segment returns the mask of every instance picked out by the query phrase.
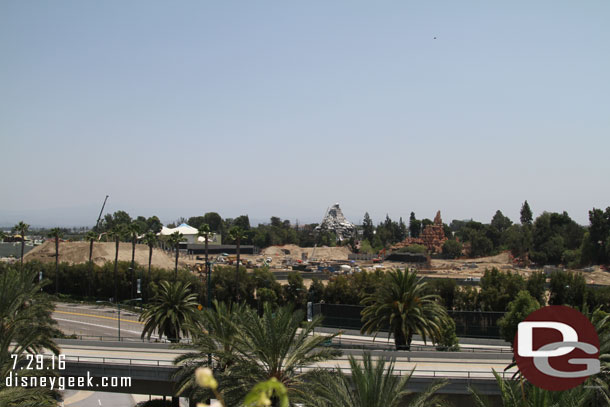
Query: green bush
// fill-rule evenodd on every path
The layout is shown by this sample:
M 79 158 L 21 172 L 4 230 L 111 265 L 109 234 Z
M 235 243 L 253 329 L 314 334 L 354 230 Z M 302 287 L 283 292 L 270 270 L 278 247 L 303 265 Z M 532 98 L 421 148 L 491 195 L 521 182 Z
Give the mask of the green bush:
M 513 344 L 518 324 L 524 320 L 530 313 L 540 308 L 540 304 L 530 295 L 528 291 L 524 290 L 519 292 L 514 300 L 509 303 L 507 312 L 498 322 L 498 323 L 502 337 L 508 342 Z
M 447 317 L 447 318 L 441 329 L 440 337 L 435 340 L 436 349 L 439 351 L 460 351 L 459 342 L 458 338 L 456 334 L 456 325 L 452 317 Z

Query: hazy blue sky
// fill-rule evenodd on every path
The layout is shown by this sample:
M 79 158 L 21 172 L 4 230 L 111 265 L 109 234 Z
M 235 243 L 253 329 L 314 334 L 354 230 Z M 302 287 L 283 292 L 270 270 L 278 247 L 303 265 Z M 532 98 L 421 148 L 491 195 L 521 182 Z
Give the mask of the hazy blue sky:
M 431 219 L 439 208 L 445 220 L 471 218 L 488 223 L 497 208 L 516 221 L 521 204 L 527 198 L 534 212 L 566 210 L 577 221 L 586 225 L 589 208 L 610 206 L 610 1 L 342 1 L 37 1 L 0 1 L 0 224 L 12 224 L 21 219 L 36 225 L 93 225 L 105 194 L 110 194 L 107 211 L 123 209 L 134 215 L 159 215 L 164 222 L 217 210 L 224 218 L 245 214 L 258 221 L 274 216 L 318 222 L 329 205 L 339 201 L 348 219 L 358 223 L 366 210 L 377 221 L 386 216 L 408 218 L 410 212 Z

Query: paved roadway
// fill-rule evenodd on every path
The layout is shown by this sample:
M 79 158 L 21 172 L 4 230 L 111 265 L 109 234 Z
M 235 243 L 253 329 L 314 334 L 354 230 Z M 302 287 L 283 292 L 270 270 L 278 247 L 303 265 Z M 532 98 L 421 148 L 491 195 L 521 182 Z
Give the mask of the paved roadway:
M 62 353 L 66 355 L 68 360 L 97 361 L 102 362 L 102 358 L 111 363 L 134 363 L 150 365 L 172 365 L 173 360 L 182 351 L 152 345 L 148 346 L 133 343 L 141 341 L 140 336 L 142 325 L 135 313 L 121 310 L 120 322 L 122 343 L 100 343 L 100 337 L 105 341 L 117 340 L 118 320 L 117 309 L 101 305 L 57 304 L 53 317 L 59 322 L 59 327 L 67 334 L 76 334 L 92 340 L 90 344 L 85 342 L 69 344 L 62 340 Z M 501 372 L 511 362 L 512 354 L 502 345 L 479 345 L 477 350 L 473 349 L 469 352 L 452 353 L 438 352 L 410 352 L 406 357 L 403 352 L 397 353 L 395 371 L 399 374 L 406 374 L 415 368 L 414 376 L 459 377 L 492 377 L 491 369 Z M 136 401 L 148 400 L 148 396 L 141 396 L 98 392 L 66 391 L 64 405 L 77 407 L 86 406 L 133 406 Z M 341 335 L 341 343 L 373 344 L 373 338 L 352 333 Z M 319 363 L 316 366 L 349 370 L 348 358 L 344 356 L 338 360 Z M 378 338 L 374 343 L 387 343 L 387 338 Z M 362 353 L 358 351 L 346 351 L 350 353 Z
M 132 395 L 119 393 L 99 392 L 68 390 L 63 392 L 64 400 L 60 407 L 132 407 L 138 403 L 150 399 L 149 395 Z M 188 407 L 188 403 L 185 399 L 181 399 L 181 407 Z
M 104 305 L 95 305 L 58 303 L 53 316 L 59 323 L 59 327 L 68 335 L 75 334 L 84 339 L 111 340 L 116 340 L 119 324 L 117 308 Z M 383 347 L 393 348 L 393 343 L 384 333 L 375 338 L 369 335 L 361 335 L 358 331 L 346 330 L 333 341 L 345 345 L 373 345 Z M 139 321 L 136 313 L 122 309 L 120 315 L 121 340 L 128 341 L 140 340 L 143 323 Z M 460 345 L 464 351 L 487 351 L 513 353 L 509 345 L 497 340 L 479 340 L 467 338 L 460 338 Z M 318 328 L 316 332 L 337 332 L 337 329 L 327 328 Z M 424 341 L 414 340 L 412 344 L 424 350 Z M 427 349 L 434 349 L 430 345 Z
M 59 328 L 67 335 L 74 334 L 92 339 L 103 337 L 109 341 L 113 336 L 116 341 L 119 325 L 118 308 L 105 305 L 69 304 L 63 303 L 58 303 L 52 317 L 59 323 Z M 121 339 L 139 339 L 142 331 L 143 322 L 138 321 L 138 315 L 130 311 L 121 309 L 120 314 L 120 327 Z

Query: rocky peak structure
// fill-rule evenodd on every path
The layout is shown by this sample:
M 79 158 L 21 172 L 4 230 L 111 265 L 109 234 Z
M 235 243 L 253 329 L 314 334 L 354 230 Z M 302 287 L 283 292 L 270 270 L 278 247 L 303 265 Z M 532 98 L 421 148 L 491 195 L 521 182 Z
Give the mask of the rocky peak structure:
M 338 202 L 329 208 L 321 224 L 316 227 L 316 231 L 329 231 L 334 232 L 339 240 L 342 241 L 351 237 L 355 231 L 355 225 L 347 220 L 343 214 Z
M 391 250 L 399 249 L 410 245 L 417 244 L 424 245 L 430 253 L 441 253 L 444 242 L 448 240 L 445 235 L 441 215 L 439 209 L 434 219 L 434 224 L 426 226 L 418 238 L 407 237 L 405 240 L 391 247 Z

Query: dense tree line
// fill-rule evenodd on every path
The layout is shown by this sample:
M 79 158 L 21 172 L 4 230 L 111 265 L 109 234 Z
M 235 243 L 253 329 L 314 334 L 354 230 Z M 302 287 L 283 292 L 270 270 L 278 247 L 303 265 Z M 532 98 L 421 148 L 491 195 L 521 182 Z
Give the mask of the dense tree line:
M 509 304 L 522 291 L 527 291 L 530 296 L 542 305 L 566 305 L 581 307 L 585 304 L 592 308 L 601 307 L 610 313 L 610 287 L 588 287 L 582 274 L 565 271 L 555 271 L 549 276 L 547 289 L 547 276 L 541 272 L 531 274 L 526 278 L 516 273 L 494 269 L 486 270 L 480 282 L 480 287 L 466 286 L 459 286 L 454 279 L 446 278 L 430 279 L 427 283 L 427 293 L 438 295 L 441 302 L 448 310 L 463 311 L 483 311 L 506 312 Z M 359 305 L 364 297 L 373 293 L 383 280 L 385 273 L 380 271 L 332 276 L 326 286 L 316 280 L 310 285 L 308 297 L 310 301 L 318 302 L 322 301 L 332 304 L 342 304 Z
M 443 224 L 445 236 L 449 239 L 443 246 L 442 255 L 446 258 L 490 256 L 508 250 L 523 264 L 552 265 L 563 264 L 571 269 L 594 264 L 606 265 L 610 263 L 610 206 L 604 210 L 594 208 L 589 211 L 589 226 L 582 226 L 572 220 L 568 213 L 544 212 L 534 219 L 532 210 L 526 200 L 521 207 L 519 223 L 515 223 L 498 209 L 488 224 L 472 220 L 453 220 L 449 225 Z M 216 212 L 208 212 L 201 216 L 178 219 L 166 226 L 173 227 L 184 221 L 197 229 L 207 224 L 212 232 L 221 234 L 224 244 L 236 244 L 229 231 L 237 226 L 244 232 L 240 244 L 264 247 L 275 245 L 294 244 L 302 247 L 348 245 L 352 250 L 367 253 L 376 253 L 410 237 L 419 238 L 426 226 L 434 224 L 430 219 L 417 219 L 414 212 L 410 213 L 408 225 L 400 217 L 398 221 L 392 220 L 387 214 L 384 220 L 375 226 L 368 212 L 364 214 L 362 224 L 352 238 L 341 242 L 334 233 L 316 231 L 317 224 L 292 224 L 289 220 L 271 216 L 269 223 L 252 226 L 247 214 L 233 218 L 224 218 Z M 134 234 L 140 236 L 148 232 L 158 233 L 163 225 L 157 216 L 132 218 L 127 212 L 121 210 L 106 215 L 93 230 L 104 241 L 119 240 L 132 242 Z M 77 238 L 73 230 L 59 228 L 62 238 Z M 15 232 L 24 231 L 21 223 L 14 228 Z

